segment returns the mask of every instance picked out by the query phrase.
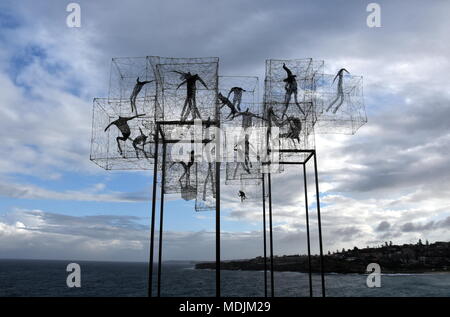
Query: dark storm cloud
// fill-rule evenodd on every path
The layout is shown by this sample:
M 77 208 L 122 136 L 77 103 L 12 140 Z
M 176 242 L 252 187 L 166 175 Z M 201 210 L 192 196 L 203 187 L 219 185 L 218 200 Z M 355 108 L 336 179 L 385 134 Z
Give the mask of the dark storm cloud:
M 390 226 L 391 227 L 390 223 L 386 221 L 381 221 L 383 222 L 380 222 L 376 229 L 376 231 L 380 231 L 381 232 L 389 230 Z
M 333 231 L 332 235 L 341 241 L 351 241 L 355 240 L 356 237 L 362 233 L 362 231 L 358 228 L 354 226 L 350 226 L 348 227 L 340 228 L 336 230 L 333 230 Z
M 431 221 L 423 224 L 419 223 L 408 222 L 402 225 L 401 227 L 401 231 L 406 232 L 422 232 L 441 228 L 445 229 L 446 228 L 450 228 L 450 216 L 440 221 Z

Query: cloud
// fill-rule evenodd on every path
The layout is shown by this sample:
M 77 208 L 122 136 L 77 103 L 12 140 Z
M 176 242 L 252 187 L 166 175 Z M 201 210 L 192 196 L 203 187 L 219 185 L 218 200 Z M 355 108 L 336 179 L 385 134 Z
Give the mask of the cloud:
M 0 182 L 0 196 L 19 199 L 39 199 L 60 200 L 83 201 L 123 202 L 137 202 L 148 201 L 151 197 L 148 192 L 143 191 L 141 192 L 116 192 L 102 193 L 105 184 L 97 184 L 94 188 L 90 188 L 78 191 L 74 190 L 67 190 L 61 191 L 49 190 L 38 186 L 27 184 L 17 184 L 9 182 Z
M 1 196 L 29 199 L 103 201 L 143 201 L 147 195 L 139 192 L 120 192 L 106 188 L 71 190 L 52 190 L 18 177 L 23 175 L 51 181 L 64 178 L 66 172 L 92 176 L 99 171 L 88 159 L 91 122 L 92 97 L 107 95 L 110 58 L 118 56 L 221 56 L 220 72 L 224 75 L 258 75 L 263 84 L 265 59 L 311 57 L 327 60 L 327 71 L 332 73 L 343 64 L 351 73 L 364 75 L 364 89 L 369 121 L 355 136 L 317 135 L 317 144 L 325 247 L 331 249 L 379 243 L 390 237 L 407 242 L 426 235 L 429 240 L 450 239 L 446 227 L 450 206 L 450 176 L 449 172 L 450 132 L 448 126 L 450 97 L 448 76 L 450 45 L 447 40 L 449 3 L 381 1 L 383 29 L 366 28 L 365 3 L 351 4 L 346 1 L 321 2 L 313 1 L 205 1 L 114 1 L 107 2 L 79 1 L 82 8 L 82 28 L 70 29 L 65 27 L 65 3 L 50 0 L 43 2 L 15 2 L 1 5 L 2 19 L 0 63 L 0 123 L 3 131 L 0 146 L 0 192 Z M 51 231 L 48 225 L 31 230 L 28 222 L 65 223 L 69 221 L 54 215 L 28 213 L 27 220 L 3 223 L 0 247 L 16 245 L 15 254 L 40 254 L 29 245 L 49 245 L 39 249 L 42 254 L 68 254 L 63 250 L 74 249 L 72 254 L 95 258 L 95 249 L 105 258 L 142 258 L 145 239 L 136 228 L 125 228 L 119 240 L 107 238 L 109 230 L 114 233 L 115 225 L 95 219 L 76 219 L 78 233 L 61 225 L 72 233 L 66 236 L 63 231 Z M 281 253 L 302 252 L 297 241 L 304 241 L 304 209 L 301 173 L 298 169 L 287 169 L 282 176 L 273 175 L 274 226 L 277 250 Z M 213 232 L 171 232 L 166 235 L 173 245 L 167 256 L 188 258 L 189 254 L 206 258 L 213 243 Z M 223 186 L 223 204 L 225 221 L 236 224 L 261 225 L 261 204 L 254 200 L 242 205 L 237 198 L 235 187 Z M 224 249 L 230 258 L 260 253 L 261 232 L 248 225 L 246 232 L 225 232 Z M 95 230 L 82 231 L 92 223 L 102 227 L 103 237 L 94 240 Z M 314 203 L 311 199 L 312 226 L 316 226 Z M 252 195 L 258 195 L 261 187 L 247 188 Z M 108 248 L 121 251 L 115 255 Z M 131 241 L 140 241 L 137 248 Z
M 39 210 L 17 210 L 0 217 L 0 253 L 2 258 L 42 258 L 87 260 L 148 261 L 149 232 L 148 224 L 144 224 L 140 218 L 128 216 L 102 215 L 78 217 L 46 212 Z M 170 230 L 164 233 L 164 260 L 213 260 L 215 256 L 215 232 L 202 230 L 197 232 Z M 260 255 L 262 251 L 261 231 L 257 231 L 239 232 L 241 233 L 223 231 L 221 236 L 222 240 L 222 255 L 223 259 L 246 258 Z M 295 253 L 301 252 L 298 245 L 300 236 L 277 229 L 277 236 L 274 241 L 277 254 L 281 254 L 287 249 Z M 156 231 L 155 247 L 158 246 L 158 231 Z
M 390 223 L 386 221 L 381 221 L 383 222 L 380 222 L 376 229 L 376 231 L 380 231 L 380 232 L 389 230 L 390 226 L 391 227 Z
M 440 221 L 431 221 L 423 224 L 419 223 L 408 222 L 404 223 L 401 227 L 402 232 L 416 232 L 420 233 L 426 231 L 432 230 L 449 228 L 450 226 L 450 216 Z
M 1 217 L 0 223 L 0 233 L 1 241 L 0 248 L 3 258 L 36 258 L 93 260 L 97 259 L 110 260 L 116 260 L 135 259 L 144 246 L 146 237 L 141 225 L 137 224 L 135 218 L 131 217 L 107 216 L 76 217 L 47 213 L 37 210 L 32 211 L 26 210 L 18 210 Z

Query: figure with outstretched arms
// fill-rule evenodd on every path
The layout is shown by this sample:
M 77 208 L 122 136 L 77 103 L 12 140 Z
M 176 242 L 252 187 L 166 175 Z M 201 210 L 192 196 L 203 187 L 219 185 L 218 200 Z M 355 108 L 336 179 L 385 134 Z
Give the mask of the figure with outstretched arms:
M 179 89 L 182 85 L 186 84 L 186 97 L 183 108 L 181 114 L 181 121 L 186 121 L 191 111 L 193 119 L 197 118 L 201 119 L 201 115 L 197 107 L 196 102 L 196 81 L 200 82 L 207 90 L 208 88 L 206 84 L 203 80 L 198 74 L 194 74 L 194 75 L 189 72 L 186 73 L 178 71 L 172 71 L 179 74 L 180 74 L 183 81 L 178 85 L 176 89 Z
M 144 116 L 146 114 L 140 114 L 130 117 L 123 117 L 119 116 L 118 120 L 113 121 L 106 127 L 104 131 L 106 132 L 109 128 L 110 126 L 114 125 L 119 129 L 122 134 L 122 137 L 117 137 L 116 139 L 118 147 L 119 152 L 122 156 L 122 149 L 119 141 L 125 141 L 130 137 L 131 133 L 130 126 L 129 128 L 128 121 L 135 119 L 135 118 Z
M 344 102 L 343 80 L 344 72 L 350 74 L 345 68 L 341 68 L 336 75 L 333 80 L 333 85 L 336 79 L 338 79 L 337 88 L 337 94 L 336 98 L 332 101 L 326 110 L 328 112 L 337 101 L 339 100 L 339 102 L 333 111 L 333 114 L 335 114 Z
M 131 109 L 131 111 L 136 113 L 137 115 L 136 100 L 136 99 L 141 90 L 142 90 L 143 86 L 154 81 L 155 80 L 145 81 L 140 81 L 138 76 L 136 83 L 133 89 L 132 93 L 130 97 Z
M 265 120 L 264 118 L 249 111 L 249 108 L 247 108 L 246 111 L 242 112 L 240 112 L 234 116 L 237 117 L 242 116 L 242 128 L 245 130 L 250 127 L 252 126 L 253 122 L 252 118 L 256 118 L 258 119 Z

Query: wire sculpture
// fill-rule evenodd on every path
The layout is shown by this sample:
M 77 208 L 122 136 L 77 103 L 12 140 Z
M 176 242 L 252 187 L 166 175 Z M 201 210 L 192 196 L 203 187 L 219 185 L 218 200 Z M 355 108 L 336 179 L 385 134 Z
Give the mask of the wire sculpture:
M 214 57 L 204 58 L 175 58 L 148 56 L 135 58 L 112 58 L 108 98 L 94 98 L 90 159 L 102 168 L 109 170 L 154 169 L 154 185 L 160 182 L 162 202 L 165 194 L 175 194 L 187 201 L 195 200 L 195 211 L 216 210 L 216 223 L 220 217 L 220 184 L 223 173 L 226 185 L 239 187 L 236 199 L 242 204 L 252 201 L 257 201 L 269 197 L 270 217 L 272 207 L 270 173 L 284 173 L 284 164 L 304 164 L 313 156 L 315 161 L 315 134 L 336 133 L 353 134 L 367 122 L 364 104 L 362 77 L 352 75 L 343 67 L 334 75 L 324 73 L 324 62 L 311 59 L 266 60 L 263 102 L 259 102 L 259 84 L 257 76 L 218 76 L 219 59 Z M 151 262 L 153 263 L 154 207 L 156 196 L 152 205 Z M 220 230 L 216 240 L 216 248 L 220 248 Z M 316 168 L 317 207 L 319 211 L 317 173 Z M 220 286 L 220 269 L 216 274 L 216 281 Z M 216 262 L 220 263 L 220 252 L 216 251 Z M 153 266 L 149 266 L 149 278 L 151 282 Z M 268 179 L 269 189 L 265 189 L 266 175 Z M 321 256 L 322 252 L 322 241 L 320 232 Z M 322 273 L 322 285 L 324 294 L 324 282 Z M 273 224 L 270 219 L 270 233 Z
M 315 148 L 314 136 L 318 133 L 353 133 L 367 121 L 364 108 L 361 77 L 351 75 L 344 67 L 334 75 L 324 74 L 324 62 L 310 59 L 286 60 L 267 60 L 263 103 L 258 103 L 258 81 L 257 77 L 235 76 L 218 76 L 218 58 L 171 58 L 150 56 L 145 58 L 113 58 L 111 68 L 109 96 L 107 100 L 98 99 L 94 101 L 93 133 L 90 158 L 105 169 L 148 169 L 153 168 L 155 144 L 155 129 L 158 122 L 173 122 L 159 126 L 162 132 L 161 138 L 175 143 L 180 140 L 189 140 L 194 136 L 193 125 L 184 125 L 197 119 L 204 122 L 202 129 L 221 127 L 225 131 L 223 139 L 230 151 L 224 151 L 221 158 L 227 163 L 221 165 L 226 171 L 226 184 L 260 184 L 261 173 L 266 171 L 267 161 L 290 162 L 301 162 L 308 156 L 300 150 Z M 194 169 L 192 159 L 184 155 L 185 159 L 180 161 L 177 155 L 168 153 L 166 160 L 168 166 L 165 177 L 168 192 L 182 194 L 185 199 L 194 197 L 194 190 L 196 199 L 212 199 L 214 191 L 210 182 L 215 168 L 206 163 Z M 267 133 L 259 133 L 255 139 L 253 129 L 264 128 Z M 109 132 L 112 124 L 118 129 L 102 135 L 99 130 Z M 199 204 L 202 211 L 209 205 L 214 209 L 214 204 Z M 229 131 L 240 129 L 236 137 Z M 267 142 L 271 137 L 276 137 L 275 142 Z M 192 175 L 194 171 L 206 175 Z M 280 167 L 276 170 L 281 173 L 284 169 Z M 197 181 L 190 184 L 191 177 Z M 179 89 L 186 86 L 184 93 Z M 214 138 L 209 138 L 212 145 Z
M 141 81 L 139 80 L 139 76 L 136 80 L 136 83 L 133 89 L 132 93 L 130 97 L 131 109 L 131 111 L 136 113 L 137 115 L 136 100 L 136 99 L 141 90 L 142 90 L 143 86 L 154 81 L 155 80 Z

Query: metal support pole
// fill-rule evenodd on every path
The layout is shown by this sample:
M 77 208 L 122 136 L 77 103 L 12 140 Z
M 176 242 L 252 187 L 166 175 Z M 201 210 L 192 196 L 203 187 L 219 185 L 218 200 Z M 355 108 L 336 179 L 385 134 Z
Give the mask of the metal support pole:
M 220 162 L 216 162 L 216 297 L 221 297 L 221 274 L 220 269 L 221 271 L 220 262 L 221 257 L 220 246 L 220 229 L 221 231 L 220 222 Z
M 322 236 L 321 221 L 320 206 L 319 189 L 318 180 L 317 161 L 317 157 L 315 149 L 314 151 L 314 165 L 315 175 L 316 195 L 317 209 L 318 221 L 319 239 L 320 255 L 321 277 L 322 293 L 322 297 L 325 297 L 325 287 L 324 268 L 324 262 L 323 249 Z
M 166 159 L 166 145 L 163 141 L 162 165 L 161 184 L 160 218 L 159 236 L 158 261 L 158 273 L 157 292 L 157 296 L 160 297 L 161 295 L 161 282 L 162 260 L 162 250 L 163 232 L 163 228 L 164 206 L 164 189 L 165 181 Z
M 266 229 L 266 211 L 265 204 L 266 206 L 265 197 L 265 176 L 266 175 L 262 174 L 262 188 L 263 198 L 262 196 L 263 202 L 263 235 L 264 255 L 264 296 L 267 297 L 267 254 Z
M 307 243 L 308 259 L 308 263 L 309 283 L 310 297 L 313 297 L 312 278 L 312 271 L 311 258 L 310 237 L 309 215 L 308 199 L 307 184 L 306 168 L 306 164 L 303 164 L 304 183 L 305 201 L 306 222 L 307 236 Z
M 152 199 L 152 212 L 151 217 L 150 252 L 149 258 L 148 279 L 148 297 L 151 297 L 152 295 L 153 266 L 154 246 L 154 235 L 155 219 L 156 197 L 157 174 L 158 164 L 158 157 L 159 135 L 159 124 L 157 124 L 155 134 L 155 141 L 154 164 L 153 178 Z
M 269 172 L 268 174 L 269 204 L 269 231 L 270 251 L 270 256 L 271 276 L 271 296 L 274 297 L 274 272 L 273 253 L 273 236 L 272 215 L 272 202 L 271 181 L 271 175 Z

